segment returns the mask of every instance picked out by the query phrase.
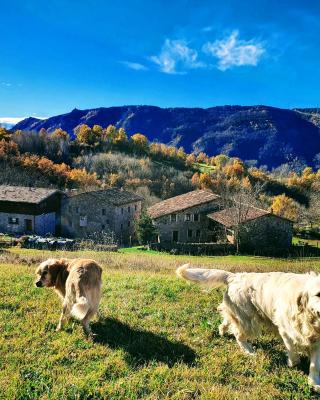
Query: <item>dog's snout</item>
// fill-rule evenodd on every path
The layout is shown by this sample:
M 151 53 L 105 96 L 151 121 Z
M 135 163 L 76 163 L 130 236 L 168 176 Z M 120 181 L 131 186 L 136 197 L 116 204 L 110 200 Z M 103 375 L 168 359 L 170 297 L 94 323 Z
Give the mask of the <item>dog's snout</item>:
M 43 285 L 42 281 L 38 280 L 40 281 L 37 281 L 35 285 L 37 286 L 35 287 L 42 287 Z

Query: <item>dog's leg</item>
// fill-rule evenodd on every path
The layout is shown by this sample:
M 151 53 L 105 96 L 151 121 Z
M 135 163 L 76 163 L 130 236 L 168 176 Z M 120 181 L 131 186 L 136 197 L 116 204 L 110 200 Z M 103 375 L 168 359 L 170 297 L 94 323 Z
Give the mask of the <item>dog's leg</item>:
M 255 354 L 254 351 L 252 344 L 247 341 L 247 337 L 242 333 L 240 332 L 236 332 L 235 335 L 236 340 L 242 351 L 246 353 L 246 354 L 253 355 Z
M 219 326 L 219 332 L 220 336 L 224 336 L 228 331 L 229 330 L 230 322 L 226 319 L 224 319 L 222 323 Z
M 309 384 L 311 384 L 316 392 L 320 393 L 320 343 L 318 342 L 319 343 L 315 343 L 311 346 L 310 357 L 310 367 L 308 379 Z
M 62 330 L 63 326 L 64 326 L 66 321 L 69 317 L 68 309 L 68 305 L 65 303 L 63 303 L 63 306 L 59 321 L 59 322 L 56 329 L 57 332 Z
M 289 367 L 293 367 L 297 365 L 299 363 L 300 359 L 299 355 L 296 351 L 293 341 L 287 336 L 285 332 L 281 331 L 279 331 L 279 333 L 284 343 L 287 350 L 288 359 L 287 363 Z
M 89 309 L 86 315 L 81 322 L 84 331 L 87 336 L 92 336 L 92 332 L 90 327 L 89 324 L 89 323 L 91 319 L 94 315 L 96 311 L 97 310 Z

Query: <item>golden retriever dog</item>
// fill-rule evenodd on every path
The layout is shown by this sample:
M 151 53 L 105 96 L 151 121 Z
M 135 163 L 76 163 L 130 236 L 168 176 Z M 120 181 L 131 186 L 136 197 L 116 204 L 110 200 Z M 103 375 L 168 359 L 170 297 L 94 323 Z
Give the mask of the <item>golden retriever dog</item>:
M 95 261 L 88 259 L 48 259 L 40 264 L 36 271 L 37 276 L 35 285 L 38 287 L 53 287 L 61 298 L 63 303 L 61 316 L 56 330 L 60 331 L 68 318 L 72 316 L 81 321 L 84 330 L 87 335 L 91 334 L 89 323 L 92 318 L 97 311 L 101 297 L 101 281 L 102 269 Z
M 278 272 L 262 273 L 233 273 L 221 270 L 193 268 L 188 264 L 180 267 L 176 271 L 178 276 L 190 281 L 201 283 L 211 287 L 226 286 L 222 304 L 218 307 L 223 319 L 219 329 L 220 336 L 228 333 L 234 335 L 241 349 L 247 353 L 252 354 L 254 349 L 249 341 L 257 337 L 264 327 L 280 335 L 287 350 L 289 367 L 295 366 L 299 361 L 299 353 L 306 353 L 310 358 L 309 382 L 318 393 L 320 390 L 320 276 L 314 273 L 299 274 Z

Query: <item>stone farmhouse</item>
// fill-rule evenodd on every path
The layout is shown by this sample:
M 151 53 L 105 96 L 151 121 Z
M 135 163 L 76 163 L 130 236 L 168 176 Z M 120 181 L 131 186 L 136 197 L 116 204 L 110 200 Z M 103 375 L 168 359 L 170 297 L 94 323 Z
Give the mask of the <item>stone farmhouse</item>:
M 119 244 L 130 244 L 136 240 L 135 227 L 135 220 L 140 217 L 142 206 L 142 198 L 130 192 L 119 189 L 112 188 L 75 194 L 71 194 L 62 201 L 61 214 L 61 221 L 62 235 L 68 237 L 81 238 L 90 237 L 92 234 L 104 232 L 114 234 L 116 239 Z
M 293 222 L 265 210 L 250 206 L 244 207 L 239 217 L 239 210 L 235 207 L 223 208 L 223 202 L 219 195 L 207 190 L 196 190 L 191 192 L 162 201 L 148 208 L 148 213 L 153 220 L 159 234 L 158 241 L 164 249 L 175 248 L 175 244 L 227 243 L 234 244 L 238 242 L 242 248 L 252 251 L 267 249 L 286 249 L 290 247 L 292 242 L 292 228 Z
M 223 210 L 208 214 L 208 218 L 216 223 L 218 228 L 220 227 L 222 233 L 221 237 L 227 239 L 230 243 L 235 244 L 237 240 L 240 247 L 250 251 L 259 250 L 277 249 L 279 250 L 288 248 L 292 245 L 293 227 L 293 222 L 285 218 L 276 215 L 266 210 L 250 206 L 251 207 L 245 207 L 241 210 L 235 207 L 231 207 Z
M 85 238 L 96 233 L 106 232 L 112 233 L 119 244 L 130 244 L 135 238 L 134 220 L 141 215 L 142 199 L 141 197 L 127 191 L 119 189 L 105 189 L 82 193 L 64 192 L 54 189 L 12 186 L 0 185 L 0 233 L 6 233 L 19 235 L 24 234 L 50 235 L 63 236 L 75 238 Z
M 159 242 L 166 247 L 173 247 L 174 243 L 180 242 L 199 243 L 210 242 L 215 241 L 215 234 L 210 225 L 210 221 L 207 217 L 208 214 L 220 209 L 220 197 L 208 190 L 196 190 L 188 193 L 164 200 L 148 208 L 148 213 L 153 220 L 159 234 Z
M 60 225 L 60 216 L 61 200 L 63 196 L 62 192 L 53 189 L 9 186 L 4 185 L 0 185 L 0 232 L 13 234 L 34 233 L 39 235 L 54 234 L 59 231 Z

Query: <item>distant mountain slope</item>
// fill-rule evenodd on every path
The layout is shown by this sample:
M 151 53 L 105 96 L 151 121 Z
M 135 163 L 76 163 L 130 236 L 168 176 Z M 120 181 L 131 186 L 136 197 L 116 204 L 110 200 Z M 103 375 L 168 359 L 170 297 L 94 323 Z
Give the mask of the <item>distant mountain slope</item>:
M 13 129 L 38 130 L 45 128 L 49 132 L 59 127 L 73 135 L 73 129 L 80 124 L 86 124 L 90 126 L 97 124 L 105 127 L 111 124 L 125 128 L 128 134 L 139 132 L 147 135 L 149 139 L 178 146 L 182 146 L 188 151 L 204 151 L 210 155 L 225 153 L 232 156 L 238 156 L 245 160 L 257 160 L 259 165 L 264 164 L 270 167 L 277 166 L 295 157 L 305 161 L 311 165 L 316 154 L 320 152 L 320 115 L 318 109 L 300 109 L 292 110 L 263 106 L 221 106 L 204 109 L 198 108 L 161 108 L 153 106 L 123 106 L 119 107 L 101 108 L 85 110 L 75 109 L 69 113 L 52 117 L 45 120 L 39 120 L 35 118 L 29 118 L 18 123 Z

